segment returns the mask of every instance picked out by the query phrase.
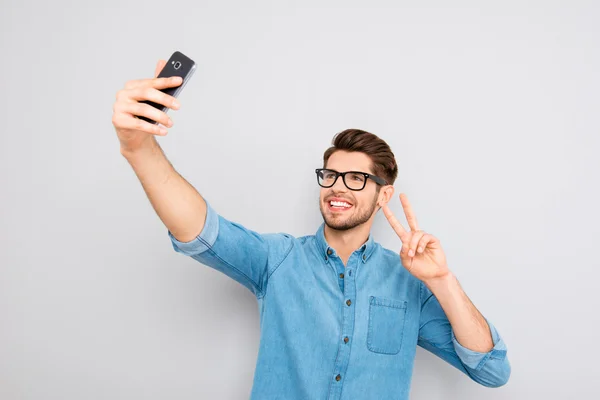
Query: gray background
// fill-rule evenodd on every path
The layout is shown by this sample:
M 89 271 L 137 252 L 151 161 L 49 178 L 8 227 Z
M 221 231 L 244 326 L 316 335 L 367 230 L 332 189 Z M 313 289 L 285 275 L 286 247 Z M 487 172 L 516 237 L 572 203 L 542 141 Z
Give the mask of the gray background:
M 182 109 L 170 113 L 176 124 L 160 142 L 174 166 L 224 216 L 259 232 L 288 232 L 297 236 L 313 234 L 322 221 L 314 172 L 334 134 L 346 128 L 366 129 L 387 140 L 396 156 L 400 169 L 391 209 L 405 221 L 397 194 L 407 192 L 422 228 L 440 238 L 451 267 L 476 306 L 496 324 L 507 343 L 513 373 L 507 386 L 488 390 L 421 348 L 417 353 L 411 399 L 598 399 L 598 292 L 599 182 L 600 5 L 592 1 L 494 2 L 302 1 L 295 4 L 276 1 L 231 2 L 129 1 L 94 3 L 2 0 L 0 16 L 1 151 L 0 334 L 0 399 L 244 399 L 250 393 L 259 339 L 258 311 L 253 295 L 234 280 L 173 251 L 165 230 L 120 150 L 111 121 L 114 96 L 127 80 L 152 76 L 157 60 L 180 50 L 196 60 L 199 69 L 181 95 Z M 400 241 L 380 212 L 372 231 L 383 247 L 400 250 Z

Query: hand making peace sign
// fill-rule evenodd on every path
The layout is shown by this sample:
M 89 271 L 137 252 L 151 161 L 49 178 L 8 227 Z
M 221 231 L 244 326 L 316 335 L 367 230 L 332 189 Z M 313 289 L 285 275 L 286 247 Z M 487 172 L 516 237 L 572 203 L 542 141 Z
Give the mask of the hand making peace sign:
M 409 202 L 405 194 L 401 193 L 399 197 L 403 207 L 409 226 L 411 230 L 407 232 L 393 214 L 386 203 L 382 208 L 385 215 L 392 227 L 398 235 L 402 242 L 402 247 L 400 253 L 400 258 L 403 266 L 413 275 L 422 281 L 425 281 L 446 276 L 449 272 L 445 256 L 439 240 L 430 234 L 418 229 L 417 220 L 413 212 Z

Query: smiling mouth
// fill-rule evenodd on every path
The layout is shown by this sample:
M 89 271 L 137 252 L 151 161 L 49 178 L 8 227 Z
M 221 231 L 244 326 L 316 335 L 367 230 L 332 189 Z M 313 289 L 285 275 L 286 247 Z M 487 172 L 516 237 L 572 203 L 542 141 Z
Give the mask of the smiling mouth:
M 336 202 L 336 205 L 332 205 L 332 203 L 331 202 L 327 202 L 327 206 L 330 211 L 335 212 L 344 212 L 349 210 L 353 208 L 353 205 L 343 205 L 339 203 Z

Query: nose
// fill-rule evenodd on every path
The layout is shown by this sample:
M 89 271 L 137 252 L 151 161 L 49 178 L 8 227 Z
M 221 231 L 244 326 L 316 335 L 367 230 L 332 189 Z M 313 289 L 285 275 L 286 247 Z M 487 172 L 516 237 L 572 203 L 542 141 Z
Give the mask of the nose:
M 343 177 L 339 175 L 335 183 L 330 189 L 335 192 L 344 191 L 344 192 L 348 190 L 343 181 Z

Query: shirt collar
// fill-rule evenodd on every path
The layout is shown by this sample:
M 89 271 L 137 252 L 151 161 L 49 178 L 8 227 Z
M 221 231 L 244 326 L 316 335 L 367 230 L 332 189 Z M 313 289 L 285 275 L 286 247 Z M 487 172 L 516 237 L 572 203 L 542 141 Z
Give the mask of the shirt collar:
M 325 223 L 323 222 L 318 229 L 315 236 L 319 252 L 323 257 L 326 261 L 328 257 L 337 256 L 335 249 L 330 246 L 327 242 L 324 235 L 324 231 Z M 374 241 L 372 233 L 369 233 L 368 240 L 358 249 L 354 252 L 362 253 L 361 258 L 363 265 L 367 261 L 373 252 L 375 248 L 376 243 Z

